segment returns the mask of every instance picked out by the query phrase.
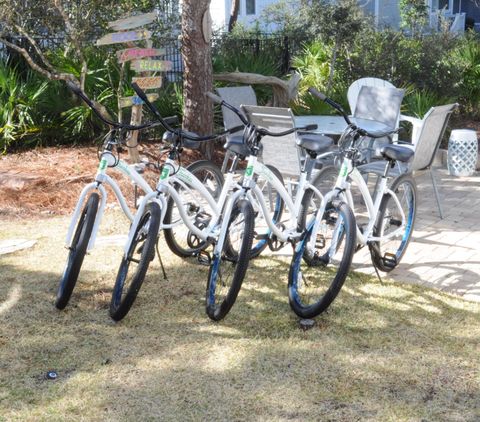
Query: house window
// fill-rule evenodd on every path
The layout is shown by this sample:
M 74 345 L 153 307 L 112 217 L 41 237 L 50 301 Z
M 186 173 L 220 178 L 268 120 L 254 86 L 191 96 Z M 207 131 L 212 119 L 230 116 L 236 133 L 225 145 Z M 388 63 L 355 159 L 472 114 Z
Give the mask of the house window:
M 255 0 L 246 0 L 245 5 L 246 15 L 255 15 L 256 11 L 255 10 Z
M 443 10 L 448 13 L 452 13 L 453 9 L 453 1 L 451 0 L 439 0 L 438 7 L 439 10 Z

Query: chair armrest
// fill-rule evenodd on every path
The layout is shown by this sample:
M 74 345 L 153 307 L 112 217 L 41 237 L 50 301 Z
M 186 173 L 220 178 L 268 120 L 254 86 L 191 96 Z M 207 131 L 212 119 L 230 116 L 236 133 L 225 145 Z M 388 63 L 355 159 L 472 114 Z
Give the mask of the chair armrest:
M 400 117 L 400 121 L 407 121 L 411 123 L 412 125 L 417 127 L 421 125 L 422 121 L 421 119 L 410 116 L 405 115 L 401 114 Z
M 423 122 L 423 120 L 418 118 L 413 117 L 404 115 L 400 115 L 400 121 L 406 121 L 412 124 L 412 138 L 411 140 L 413 145 L 417 145 L 416 144 L 418 140 Z

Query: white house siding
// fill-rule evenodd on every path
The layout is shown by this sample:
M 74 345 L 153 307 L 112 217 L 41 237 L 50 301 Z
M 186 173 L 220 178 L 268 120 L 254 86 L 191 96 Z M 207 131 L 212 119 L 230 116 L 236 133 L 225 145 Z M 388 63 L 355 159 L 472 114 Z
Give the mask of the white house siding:
M 358 0 L 359 4 L 366 13 L 376 16 L 376 22 L 379 28 L 388 26 L 397 29 L 399 28 L 400 17 L 398 4 L 400 0 Z M 231 4 L 231 0 L 211 0 L 211 4 L 210 9 L 212 17 L 214 28 L 226 28 L 230 14 Z M 255 0 L 255 15 L 246 15 L 246 0 L 240 0 L 240 8 L 238 18 L 238 22 L 248 27 L 252 25 L 255 21 L 259 19 L 262 12 L 269 5 L 275 4 L 278 0 Z M 263 27 L 262 30 L 273 30 L 276 28 L 267 28 Z M 298 3 L 298 0 L 290 0 L 291 3 Z
M 231 0 L 211 0 L 210 11 L 212 18 L 214 28 L 222 28 L 226 29 L 230 15 L 231 4 Z M 259 19 L 262 12 L 269 5 L 276 3 L 276 0 L 255 0 L 255 14 L 249 15 L 246 14 L 246 0 L 240 0 L 240 5 L 238 17 L 238 22 L 248 27 L 253 25 L 255 21 Z M 297 3 L 297 0 L 289 0 L 293 3 Z M 265 30 L 269 29 L 270 30 L 275 28 L 261 28 Z
M 378 5 L 376 5 L 377 15 L 376 20 L 379 28 L 386 27 L 391 27 L 395 29 L 399 29 L 400 16 L 398 0 L 374 0 L 378 2 Z
M 228 20 L 230 13 L 230 6 L 231 0 L 212 0 L 210 6 L 210 12 L 212 19 L 214 29 L 226 29 L 228 24 Z

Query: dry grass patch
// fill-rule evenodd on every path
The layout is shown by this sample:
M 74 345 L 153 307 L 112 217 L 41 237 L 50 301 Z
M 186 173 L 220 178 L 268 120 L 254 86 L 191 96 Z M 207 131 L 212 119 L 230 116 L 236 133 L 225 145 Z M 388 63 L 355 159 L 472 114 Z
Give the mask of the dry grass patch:
M 108 303 L 121 252 L 121 247 L 101 246 L 87 257 L 81 279 L 66 310 L 59 313 L 53 306 L 55 292 L 67 253 L 62 247 L 68 219 L 57 217 L 35 221 L 14 221 L 3 223 L 0 238 L 17 237 L 38 239 L 35 248 L 0 257 L 0 420 L 253 420 L 350 421 L 354 420 L 403 421 L 472 421 L 480 419 L 479 322 L 480 306 L 440 292 L 410 285 L 388 282 L 384 284 L 364 275 L 353 274 L 330 310 L 318 318 L 315 328 L 305 333 L 298 328 L 298 320 L 288 306 L 286 287 L 289 259 L 280 257 L 264 257 L 253 261 L 237 303 L 224 321 L 216 324 L 209 321 L 204 312 L 204 291 L 208 269 L 189 261 L 182 261 L 166 250 L 163 255 L 169 279 L 163 280 L 158 262 L 154 261 L 136 303 L 124 321 L 117 324 L 108 318 Z M 128 225 L 113 212 L 104 220 L 111 226 L 101 234 L 124 233 Z M 48 370 L 56 370 L 59 378 L 54 381 L 44 378 Z

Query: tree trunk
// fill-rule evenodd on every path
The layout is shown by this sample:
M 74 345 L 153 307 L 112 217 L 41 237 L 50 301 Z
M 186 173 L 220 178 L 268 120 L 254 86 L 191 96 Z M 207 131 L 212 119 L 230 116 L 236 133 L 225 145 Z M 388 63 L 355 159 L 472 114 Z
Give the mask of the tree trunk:
M 228 26 L 228 32 L 231 33 L 237 21 L 239 12 L 240 4 L 240 0 L 232 0 L 231 10 L 230 15 Z
M 182 7 L 182 53 L 184 64 L 184 113 L 183 124 L 184 128 L 202 135 L 213 133 L 213 108 L 205 93 L 213 90 L 212 75 L 212 65 L 210 39 L 211 21 L 209 17 L 209 10 L 210 0 L 184 0 Z M 202 150 L 208 159 L 212 157 L 214 147 L 212 142 L 202 144 Z

